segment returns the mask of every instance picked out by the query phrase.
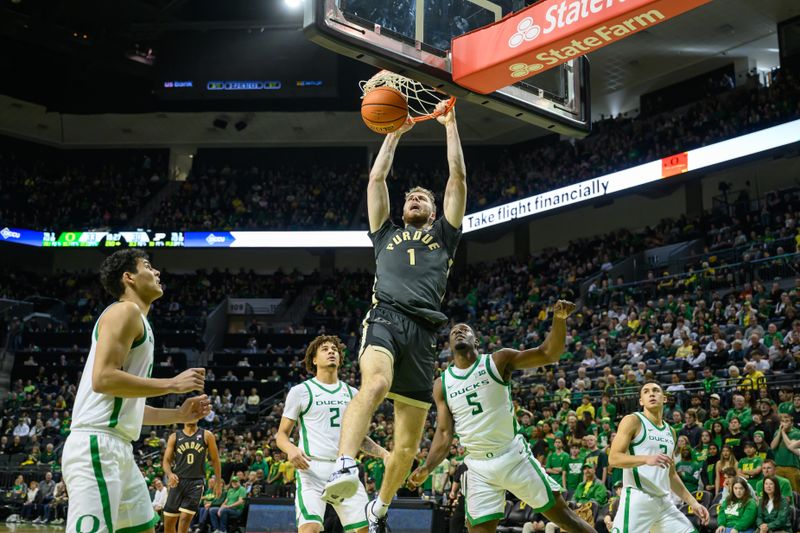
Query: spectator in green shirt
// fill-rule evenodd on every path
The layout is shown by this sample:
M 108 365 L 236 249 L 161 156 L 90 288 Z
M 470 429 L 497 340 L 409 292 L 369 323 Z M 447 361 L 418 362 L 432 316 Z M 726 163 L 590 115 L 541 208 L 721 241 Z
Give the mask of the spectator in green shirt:
M 583 481 L 578 486 L 572 498 L 576 504 L 581 505 L 590 501 L 595 501 L 598 505 L 603 506 L 608 500 L 608 493 L 605 487 L 596 479 L 594 464 L 585 464 L 583 467 Z
M 583 479 L 582 470 L 584 459 L 580 452 L 580 443 L 577 441 L 573 441 L 570 445 L 570 455 L 565 462 L 563 473 L 563 484 L 567 491 L 572 491 L 576 489 Z
M 744 396 L 738 393 L 733 395 L 733 408 L 729 409 L 726 415 L 726 420 L 729 426 L 730 424 L 730 420 L 734 417 L 738 418 L 741 425 L 741 429 L 744 431 L 748 430 L 752 424 L 752 412 L 750 408 L 746 406 Z
M 694 460 L 692 451 L 690 447 L 686 446 L 680 450 L 681 460 L 675 464 L 676 471 L 686 487 L 691 492 L 697 492 L 700 481 L 700 474 L 702 469 L 702 465 Z
M 263 451 L 261 450 L 257 450 L 255 460 L 249 467 L 249 471 L 253 471 L 262 470 L 266 477 L 269 472 L 270 466 L 264 458 Z
M 747 484 L 744 480 L 739 479 L 735 481 L 731 492 L 721 504 L 718 516 L 718 527 L 715 533 L 730 533 L 733 531 L 740 533 L 753 533 L 756 527 L 758 506 L 755 501 L 751 496 Z
M 792 489 L 791 484 L 788 479 L 785 478 L 776 474 L 776 465 L 774 459 L 768 459 L 763 461 L 762 470 L 763 477 L 775 477 L 778 482 L 781 494 L 792 494 Z M 757 483 L 756 490 L 756 494 L 760 497 L 763 493 L 763 479 Z
M 601 404 L 598 410 L 598 417 L 602 419 L 607 418 L 613 423 L 616 419 L 617 409 L 615 405 L 611 403 L 609 393 L 604 392 L 601 397 Z
M 225 501 L 218 507 L 210 507 L 209 512 L 213 530 L 227 533 L 227 526 L 228 522 L 231 517 L 239 518 L 244 508 L 246 495 L 246 489 L 241 485 L 238 476 L 232 476 L 228 490 L 225 497 Z
M 780 403 L 778 407 L 778 413 L 787 413 L 791 414 L 794 410 L 792 389 L 789 387 L 783 387 L 779 392 L 779 397 Z
M 794 428 L 792 415 L 783 412 L 780 416 L 780 428 L 776 432 L 771 443 L 771 447 L 775 455 L 776 473 L 788 479 L 792 485 L 793 491 L 800 492 L 800 458 L 796 454 L 800 446 L 800 429 Z
M 756 448 L 754 442 L 747 440 L 744 444 L 744 450 L 745 456 L 738 461 L 738 474 L 746 479 L 752 488 L 755 490 L 759 481 L 763 479 L 762 470 L 763 460 L 756 455 Z
M 224 487 L 222 481 L 218 481 L 215 476 L 211 476 L 208 480 L 208 487 L 201 499 L 198 511 L 196 525 L 200 530 L 204 529 L 206 524 L 210 521 L 210 510 L 213 506 L 217 508 L 224 502 L 223 489 Z
M 760 533 L 779 532 L 788 532 L 792 531 L 792 527 L 790 511 L 790 502 L 789 498 L 783 497 L 780 489 L 780 485 L 774 477 L 767 477 L 764 481 L 764 493 L 758 506 L 757 521 L 757 525 Z
M 565 470 L 569 455 L 563 449 L 563 440 L 560 438 L 554 438 L 554 451 L 548 454 L 547 460 L 545 466 L 546 472 L 552 477 L 557 480 L 562 479 L 562 475 Z
M 719 422 L 723 424 L 723 426 L 727 426 L 726 420 L 720 414 L 720 408 L 717 406 L 712 406 L 709 411 L 709 418 L 704 422 L 703 427 L 707 430 L 711 430 L 714 423 Z
M 711 395 L 715 393 L 717 388 L 719 379 L 714 375 L 712 369 L 709 367 L 705 367 L 703 370 L 703 378 L 702 384 L 706 395 Z

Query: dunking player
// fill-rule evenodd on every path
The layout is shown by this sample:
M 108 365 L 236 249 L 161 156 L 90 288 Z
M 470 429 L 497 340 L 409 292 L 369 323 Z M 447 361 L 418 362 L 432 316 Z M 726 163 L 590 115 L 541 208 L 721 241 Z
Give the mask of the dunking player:
M 641 387 L 639 403 L 645 410 L 624 416 L 611 446 L 609 460 L 609 466 L 623 469 L 623 490 L 613 525 L 612 533 L 683 533 L 696 532 L 695 527 L 677 508 L 670 498 L 671 491 L 681 498 L 705 526 L 709 520 L 709 513 L 686 488 L 676 471 L 673 460 L 677 438 L 674 430 L 663 419 L 664 394 L 661 386 L 655 382 L 647 382 Z
M 168 480 L 167 484 L 169 489 L 166 503 L 163 510 L 165 533 L 176 533 L 176 524 L 180 533 L 187 533 L 191 522 L 197 511 L 204 489 L 206 456 L 210 458 L 217 481 L 222 479 L 221 464 L 214 434 L 207 430 L 200 430 L 195 420 L 184 424 L 184 428 L 170 435 L 161 465 Z M 222 495 L 222 483 L 217 483 L 214 488 L 216 498 Z
M 139 439 L 142 425 L 168 425 L 199 420 L 210 412 L 210 403 L 206 395 L 189 398 L 177 409 L 159 409 L 144 405 L 147 397 L 203 390 L 205 370 L 200 368 L 189 369 L 170 379 L 150 379 L 153 363 L 154 339 L 152 330 L 146 317 L 153 302 L 163 294 L 159 273 L 150 263 L 146 254 L 137 249 L 126 249 L 114 253 L 103 262 L 99 277 L 105 289 L 118 300 L 102 313 L 93 329 L 91 346 L 77 392 L 72 415 L 71 432 L 65 443 L 62 459 L 63 474 L 70 497 L 66 529 L 70 531 L 112 532 L 126 530 L 144 533 L 152 532 L 159 518 L 153 510 L 147 485 L 135 461 L 131 443 Z
M 571 511 L 560 495 L 561 487 L 545 473 L 522 434 L 518 432 L 511 392 L 510 376 L 514 370 L 539 367 L 557 362 L 564 350 L 566 335 L 566 319 L 575 307 L 573 303 L 561 300 L 554 305 L 552 330 L 540 346 L 527 350 L 502 349 L 492 354 L 477 353 L 474 331 L 467 324 L 458 324 L 450 331 L 450 343 L 453 348 L 453 363 L 435 384 L 433 393 L 437 409 L 437 427 L 426 462 L 412 473 L 407 483 L 413 487 L 421 485 L 430 473 L 430 469 L 446 457 L 455 430 L 467 452 L 465 463 L 468 467 L 463 483 L 466 515 L 471 533 L 494 532 L 504 515 L 507 490 L 560 526 L 564 531 L 589 533 L 595 530 Z
M 377 407 L 387 396 L 394 401 L 394 443 L 378 498 L 368 505 L 369 531 L 384 532 L 389 503 L 403 483 L 417 452 L 427 412 L 432 402 L 432 385 L 437 342 L 436 331 L 447 319 L 440 309 L 448 275 L 461 235 L 461 226 L 466 204 L 465 166 L 456 123 L 455 110 L 436 118 L 446 129 L 449 176 L 443 202 L 444 216 L 437 219 L 434 194 L 426 189 L 417 186 L 406 193 L 402 219 L 405 227 L 399 227 L 390 220 L 389 196 L 386 180 L 400 136 L 412 126 L 407 124 L 397 132 L 387 135 L 370 174 L 367 192 L 370 237 L 374 245 L 376 264 L 373 304 L 364 321 L 359 360 L 362 380 L 361 392 L 351 403 L 344 415 L 336 469 L 325 487 L 323 498 L 330 503 L 352 497 L 358 486 L 357 468 L 353 458 L 367 433 L 371 418 Z
M 358 391 L 338 379 L 338 370 L 342 359 L 344 347 L 337 336 L 318 336 L 307 347 L 305 358 L 306 369 L 315 377 L 293 387 L 288 393 L 276 440 L 278 445 L 297 469 L 295 502 L 297 523 L 300 533 L 318 533 L 322 530 L 326 504 L 322 499 L 323 487 L 335 466 L 341 430 L 341 416 Z M 368 497 L 360 481 L 355 495 L 347 500 L 335 503 L 333 507 L 339 517 L 345 531 L 367 532 L 365 509 Z M 367 437 L 361 447 L 365 453 L 386 459 L 389 453 Z M 289 439 L 296 422 L 300 422 L 299 436 L 302 448 L 294 445 Z

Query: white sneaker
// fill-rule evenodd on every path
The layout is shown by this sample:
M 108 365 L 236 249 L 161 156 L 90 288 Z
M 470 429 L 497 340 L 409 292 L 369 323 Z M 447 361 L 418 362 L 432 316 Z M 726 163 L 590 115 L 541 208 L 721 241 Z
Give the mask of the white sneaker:
M 32 524 L 40 524 L 42 522 L 40 518 L 37 518 L 32 521 Z
M 322 500 L 332 505 L 341 504 L 344 500 L 353 496 L 357 491 L 359 483 L 358 472 L 358 468 L 355 463 L 353 466 L 340 469 L 333 472 L 325 486 L 322 496 Z

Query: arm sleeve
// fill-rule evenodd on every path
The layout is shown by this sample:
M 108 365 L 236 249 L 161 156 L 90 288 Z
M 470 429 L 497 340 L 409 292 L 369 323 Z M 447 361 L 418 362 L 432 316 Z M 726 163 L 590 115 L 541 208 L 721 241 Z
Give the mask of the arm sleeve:
M 302 384 L 293 387 L 287 395 L 282 416 L 295 421 L 299 418 L 300 414 L 307 408 L 310 399 L 306 387 Z

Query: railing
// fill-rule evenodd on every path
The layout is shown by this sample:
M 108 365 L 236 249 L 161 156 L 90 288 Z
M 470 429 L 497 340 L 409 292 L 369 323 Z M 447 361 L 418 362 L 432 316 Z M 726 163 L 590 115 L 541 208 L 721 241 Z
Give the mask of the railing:
M 698 286 L 706 290 L 715 290 L 735 287 L 758 280 L 764 281 L 788 278 L 800 274 L 800 253 L 791 253 L 762 259 L 694 270 L 688 272 L 617 285 L 609 285 L 608 289 L 601 289 L 587 293 L 586 298 L 591 305 L 606 305 L 614 293 L 626 293 L 647 298 L 651 298 L 662 292 L 667 292 L 672 289 L 691 290 Z
M 740 261 L 746 253 L 751 252 L 757 255 L 766 251 L 770 253 L 775 253 L 779 247 L 790 250 L 795 250 L 795 242 L 794 237 L 788 237 L 780 239 L 769 240 L 764 236 L 761 240 L 751 241 L 741 245 L 715 250 L 708 252 L 679 258 L 670 261 L 669 270 L 673 272 L 681 272 L 687 265 L 700 264 L 709 260 L 713 257 L 717 258 L 717 263 L 735 261 Z

